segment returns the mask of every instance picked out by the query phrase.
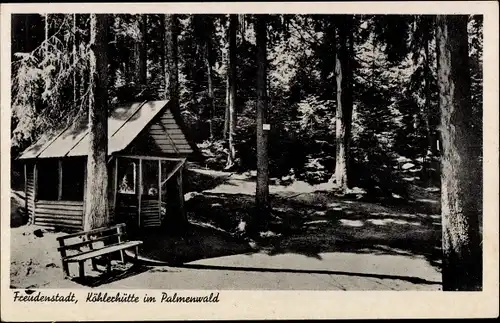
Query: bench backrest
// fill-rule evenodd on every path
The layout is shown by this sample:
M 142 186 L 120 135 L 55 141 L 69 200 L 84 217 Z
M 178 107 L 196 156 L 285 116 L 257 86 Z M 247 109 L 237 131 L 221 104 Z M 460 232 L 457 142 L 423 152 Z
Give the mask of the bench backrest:
M 65 235 L 57 238 L 59 245 L 58 252 L 59 250 L 64 257 L 67 249 L 77 249 L 81 247 L 88 246 L 92 249 L 93 247 L 93 243 L 101 241 L 105 242 L 111 239 L 116 238 L 119 242 L 123 241 L 125 233 L 125 224 L 121 223 L 111 227 L 105 227 L 86 231 L 82 231 Z M 65 244 L 65 240 L 81 237 L 83 240 L 80 242 Z

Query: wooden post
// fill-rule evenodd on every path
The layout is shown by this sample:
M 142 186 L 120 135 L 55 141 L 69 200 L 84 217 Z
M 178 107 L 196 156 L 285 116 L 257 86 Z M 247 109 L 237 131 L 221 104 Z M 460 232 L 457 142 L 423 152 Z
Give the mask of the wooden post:
M 89 245 L 89 249 L 92 250 L 94 250 L 93 245 L 92 239 L 91 239 L 90 235 L 86 234 L 84 237 L 85 240 L 86 238 L 86 241 L 90 241 Z M 97 270 L 97 265 L 95 261 L 95 258 L 91 258 L 92 268 L 95 270 Z
M 113 205 L 113 215 L 114 213 L 115 223 L 116 223 L 117 212 L 116 211 L 117 196 L 117 192 L 118 172 L 118 157 L 115 157 L 114 169 L 113 174 Z
M 35 224 L 36 208 L 36 203 L 38 187 L 37 172 L 37 163 L 35 162 L 33 170 L 33 224 Z
M 79 266 L 79 275 L 80 279 L 82 279 L 83 280 L 85 276 L 84 265 L 84 261 L 80 261 L 78 262 Z
M 63 174 L 62 163 L 62 159 L 59 159 L 58 164 L 58 198 L 56 199 L 61 200 L 62 198 L 62 178 Z
M 82 220 L 82 231 L 85 227 L 86 215 L 86 205 L 85 200 L 86 202 L 86 197 L 87 191 L 86 193 L 87 187 L 87 161 L 84 166 L 84 185 L 83 192 L 84 190 L 83 197 L 83 204 L 82 211 L 83 209 Z
M 183 218 L 186 218 L 186 215 L 184 211 L 184 202 L 183 187 L 182 172 L 183 174 L 184 164 L 179 170 L 178 182 L 179 200 L 179 205 L 181 213 Z
M 139 159 L 138 184 L 138 221 L 139 229 L 141 226 L 141 213 L 142 193 L 142 159 Z
M 66 254 L 66 249 L 64 248 L 65 244 L 64 243 L 64 239 L 59 240 L 60 250 L 62 265 L 65 276 L 69 276 L 69 268 L 68 264 L 65 260 Z
M 161 222 L 161 162 L 163 161 L 159 160 L 158 161 L 158 198 L 158 215 Z
M 121 243 L 122 241 L 122 235 L 123 233 L 122 228 L 121 226 L 117 226 L 117 231 L 118 235 L 117 240 L 118 238 L 118 243 Z M 121 263 L 125 263 L 124 252 L 122 248 L 120 251 Z
M 27 176 L 27 165 L 25 161 L 24 166 L 24 182 L 25 202 L 25 211 L 27 216 L 29 221 L 32 219 L 29 219 L 28 201 L 28 193 Z

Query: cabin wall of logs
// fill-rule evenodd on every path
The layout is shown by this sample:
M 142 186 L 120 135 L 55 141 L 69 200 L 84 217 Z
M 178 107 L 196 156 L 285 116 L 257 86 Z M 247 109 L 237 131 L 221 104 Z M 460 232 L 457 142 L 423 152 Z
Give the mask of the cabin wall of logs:
M 116 222 L 125 223 L 129 226 L 136 226 L 145 228 L 161 226 L 165 216 L 174 212 L 183 212 L 182 174 L 184 167 L 184 160 L 180 159 L 166 161 L 162 158 L 148 157 L 143 158 L 133 157 L 114 157 L 113 161 L 108 164 L 108 211 L 111 224 Z M 25 207 L 31 223 L 36 225 L 52 227 L 69 231 L 80 231 L 84 226 L 86 175 L 83 179 L 83 200 L 63 200 L 64 194 L 59 193 L 57 199 L 40 199 L 44 195 L 38 193 L 49 185 L 52 190 L 58 184 L 58 190 L 71 188 L 71 186 L 61 186 L 62 179 L 56 179 L 42 184 L 39 180 L 39 172 L 43 172 L 43 164 L 33 163 L 25 163 Z M 134 161 L 135 165 L 133 174 L 126 179 L 134 183 L 133 192 L 121 193 L 120 187 L 123 183 L 123 176 L 119 176 L 118 164 Z M 149 194 L 144 185 L 142 165 L 148 163 L 159 166 L 153 178 L 160 190 Z M 64 174 L 61 170 L 58 174 Z

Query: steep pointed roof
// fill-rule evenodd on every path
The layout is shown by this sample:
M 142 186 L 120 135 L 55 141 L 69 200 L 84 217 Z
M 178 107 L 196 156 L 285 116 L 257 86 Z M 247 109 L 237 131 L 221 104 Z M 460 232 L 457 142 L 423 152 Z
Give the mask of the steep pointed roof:
M 108 115 L 108 155 L 125 150 L 131 143 L 141 132 L 145 128 L 150 125 L 153 119 L 168 108 L 168 101 L 165 100 L 161 101 L 147 101 L 124 104 L 116 106 Z M 88 120 L 84 117 L 72 123 L 69 127 L 59 132 L 52 135 L 42 135 L 40 139 L 28 148 L 20 155 L 19 159 L 46 158 L 53 158 L 75 156 L 86 156 L 89 150 L 88 127 Z M 187 153 L 192 153 L 196 149 L 193 144 L 184 135 L 178 138 L 179 144 L 174 139 L 169 143 L 172 145 L 189 143 L 189 148 Z M 171 116 L 173 122 L 179 129 L 184 134 L 181 124 L 180 126 L 173 113 L 170 110 L 167 115 Z

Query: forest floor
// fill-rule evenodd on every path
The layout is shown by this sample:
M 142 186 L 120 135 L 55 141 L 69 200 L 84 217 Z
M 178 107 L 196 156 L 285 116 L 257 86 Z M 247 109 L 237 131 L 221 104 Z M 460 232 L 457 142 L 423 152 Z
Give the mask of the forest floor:
M 411 190 L 412 201 L 388 204 L 363 201 L 363 195 L 354 193 L 344 197 L 335 195 L 330 184 L 309 185 L 303 182 L 295 182 L 290 185 L 270 185 L 272 212 L 272 220 L 268 228 L 253 240 L 245 236 L 246 223 L 254 203 L 255 181 L 251 174 L 234 174 L 193 168 L 189 175 L 191 179 L 186 196 L 186 208 L 191 227 L 189 234 L 181 237 L 173 237 L 153 231 L 144 236 L 144 245 L 140 253 L 142 264 L 133 266 L 116 264 L 110 277 L 92 271 L 90 265 L 86 270 L 90 277 L 86 282 L 63 279 L 55 237 L 64 234 L 44 228 L 36 233 L 37 226 L 23 224 L 18 208 L 23 205 L 23 194 L 13 190 L 11 198 L 11 286 L 18 288 L 76 288 L 84 286 L 111 288 L 227 289 L 396 290 L 441 290 L 440 257 L 441 236 L 438 191 L 413 186 Z M 76 275 L 76 267 L 70 270 Z

